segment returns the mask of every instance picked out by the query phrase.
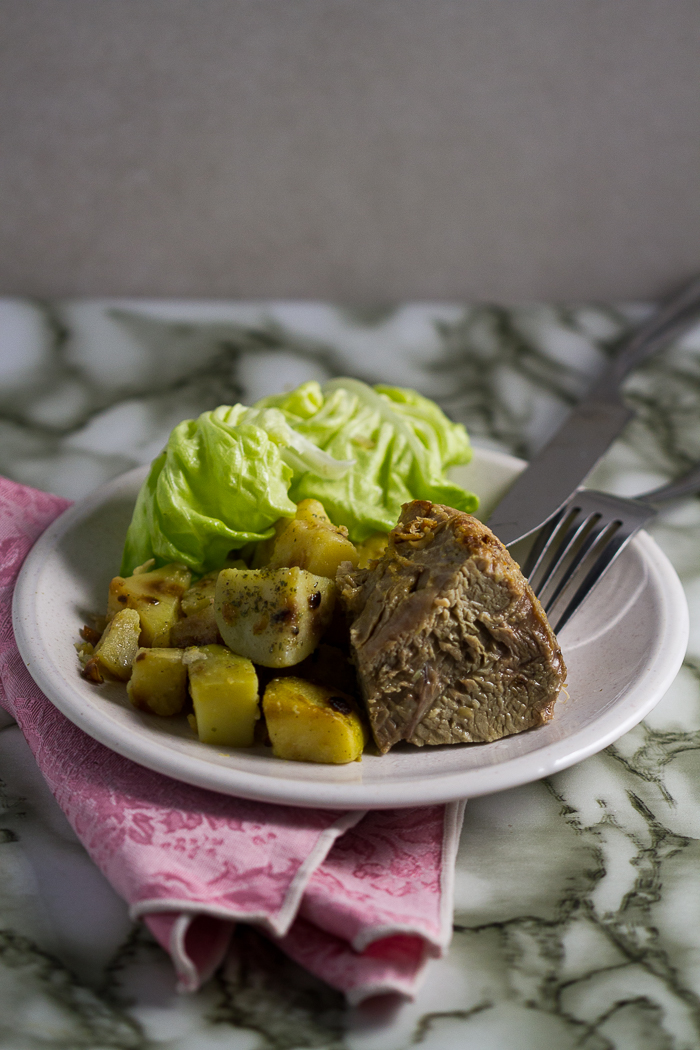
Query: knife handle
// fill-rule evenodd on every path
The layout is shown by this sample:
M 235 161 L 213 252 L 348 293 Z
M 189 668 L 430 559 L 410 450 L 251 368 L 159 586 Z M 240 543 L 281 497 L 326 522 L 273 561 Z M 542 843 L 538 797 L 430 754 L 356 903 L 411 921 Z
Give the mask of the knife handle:
M 690 327 L 695 321 L 700 320 L 700 276 L 697 276 L 677 293 L 666 301 L 648 321 L 643 324 L 625 344 L 588 393 L 585 400 L 600 401 L 620 400 L 619 387 L 626 375 L 640 363 L 660 350 Z
M 700 275 L 665 304 L 629 340 L 587 394 L 523 472 L 489 518 L 488 525 L 507 546 L 532 533 L 562 507 L 597 464 L 634 413 L 623 401 L 620 386 L 627 373 L 644 359 L 663 347 L 700 317 Z

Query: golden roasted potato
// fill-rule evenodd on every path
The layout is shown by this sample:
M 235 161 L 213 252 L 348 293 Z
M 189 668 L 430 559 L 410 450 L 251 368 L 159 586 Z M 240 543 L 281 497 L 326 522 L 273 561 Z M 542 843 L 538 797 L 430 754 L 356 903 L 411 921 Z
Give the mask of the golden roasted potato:
M 157 648 L 140 648 L 134 658 L 131 677 L 127 685 L 127 693 L 133 705 L 141 710 L 164 716 L 171 716 L 181 712 L 187 700 L 187 669 L 183 661 L 183 649 L 159 647 Z
M 194 709 L 197 733 L 202 742 L 234 747 L 245 747 L 253 745 L 255 725 L 260 716 L 257 675 L 251 661 L 233 653 L 226 647 L 214 644 L 186 650 L 184 659 L 188 668 L 190 688 Z
M 309 682 L 294 676 L 274 678 L 265 689 L 262 706 L 274 755 L 280 758 L 298 761 L 339 764 L 359 759 L 367 739 L 366 730 L 354 699 L 348 695 Z
M 205 575 L 187 589 L 184 593 L 181 600 L 181 611 L 184 616 L 189 616 L 213 605 L 217 579 L 219 570 L 215 570 Z
M 276 535 L 266 564 L 270 567 L 299 567 L 317 576 L 326 577 L 334 580 L 338 566 L 342 561 L 350 561 L 353 566 L 358 565 L 359 556 L 355 547 L 347 537 L 347 529 L 333 526 L 321 502 L 314 499 L 306 499 L 299 502 L 295 519 L 282 519 L 276 527 Z
M 217 580 L 215 607 L 217 624 L 224 642 L 234 652 L 266 667 L 285 667 L 298 663 L 312 652 L 331 620 L 336 594 L 335 584 L 327 578 L 316 576 L 297 567 L 251 570 L 223 569 Z
M 145 647 L 170 647 L 170 630 L 180 617 L 180 600 L 190 584 L 191 576 L 190 570 L 183 565 L 173 563 L 155 570 L 138 573 L 130 577 L 115 577 L 110 584 L 107 615 L 109 620 L 120 610 L 128 608 L 138 611 L 141 624 L 141 645 Z
M 178 647 L 186 647 L 221 643 L 222 641 L 216 621 L 214 606 L 216 583 L 219 569 L 207 574 L 189 588 L 182 596 L 180 607 L 183 617 L 172 626 L 170 636 L 170 645 Z
M 141 626 L 138 613 L 132 609 L 123 609 L 115 615 L 106 627 L 83 671 L 84 676 L 95 681 L 101 681 L 104 672 L 121 680 L 128 680 L 132 672 L 132 663 L 138 651 Z

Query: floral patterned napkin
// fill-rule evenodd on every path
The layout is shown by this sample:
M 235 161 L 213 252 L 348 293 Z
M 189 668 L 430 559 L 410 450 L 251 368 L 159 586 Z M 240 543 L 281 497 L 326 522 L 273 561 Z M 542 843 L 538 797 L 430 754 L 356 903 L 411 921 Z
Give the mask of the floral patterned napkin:
M 40 691 L 20 658 L 12 630 L 12 591 L 25 556 L 42 531 L 69 505 L 68 501 L 0 478 L 0 704 L 16 719 L 51 790 L 89 855 L 129 906 L 132 917 L 143 919 L 174 962 L 181 990 L 196 990 L 223 961 L 235 922 L 254 923 L 294 959 L 357 1003 L 376 994 L 394 992 L 412 998 L 429 958 L 443 954 L 451 939 L 454 866 L 465 803 L 386 811 L 352 812 L 304 809 L 238 799 L 193 787 L 143 768 L 94 741 L 65 718 Z

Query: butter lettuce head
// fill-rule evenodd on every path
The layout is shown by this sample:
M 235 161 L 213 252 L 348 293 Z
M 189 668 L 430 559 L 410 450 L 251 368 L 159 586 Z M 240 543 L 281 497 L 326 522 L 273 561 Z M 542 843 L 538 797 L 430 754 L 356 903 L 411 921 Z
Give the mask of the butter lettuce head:
M 294 470 L 282 459 L 282 447 L 260 426 L 244 422 L 245 407 L 238 405 L 204 413 L 196 420 L 186 420 L 174 428 L 164 452 L 154 460 L 148 477 L 139 494 L 126 540 L 122 563 L 122 574 L 128 574 L 153 555 L 160 562 L 179 561 L 199 572 L 206 572 L 221 565 L 231 550 L 272 535 L 272 526 L 280 517 L 293 517 L 296 508 L 287 494 Z
M 448 481 L 444 473 L 450 466 L 468 462 L 472 454 L 464 427 L 451 423 L 434 403 L 411 390 L 382 386 L 371 388 L 357 380 L 343 379 L 326 383 L 306 382 L 290 393 L 264 399 L 251 408 L 240 405 L 221 407 L 175 426 L 164 452 L 155 459 L 139 495 L 127 535 L 121 570 L 125 575 L 153 556 L 160 563 L 179 561 L 202 573 L 220 567 L 231 551 L 272 536 L 276 520 L 293 517 L 299 500 L 310 497 L 321 500 L 334 524 L 347 526 L 351 540 L 360 542 L 376 531 L 389 531 L 397 521 L 402 504 L 418 497 L 473 512 L 478 498 Z
M 436 404 L 412 390 L 380 385 L 372 388 L 357 380 L 345 378 L 327 382 L 323 387 L 312 381 L 292 392 L 263 399 L 258 405 L 280 410 L 292 427 L 336 460 L 354 460 L 353 468 L 338 479 L 323 478 L 308 472 L 294 477 L 288 493 L 294 502 L 311 497 L 321 500 L 334 524 L 347 526 L 351 540 L 360 542 L 376 531 L 389 531 L 396 523 L 403 503 L 422 498 L 472 513 L 478 507 L 478 498 L 447 479 L 444 473 L 450 466 L 467 463 L 471 458 L 471 449 L 465 428 L 448 420 Z

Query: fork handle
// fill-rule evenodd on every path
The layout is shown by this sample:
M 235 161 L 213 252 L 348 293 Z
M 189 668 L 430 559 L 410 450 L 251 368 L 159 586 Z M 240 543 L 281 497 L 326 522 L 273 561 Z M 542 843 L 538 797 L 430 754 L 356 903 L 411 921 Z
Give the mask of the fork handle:
M 692 469 L 680 478 L 668 484 L 636 497 L 647 503 L 655 504 L 670 501 L 684 496 L 696 494 L 700 491 L 700 464 L 696 464 Z

